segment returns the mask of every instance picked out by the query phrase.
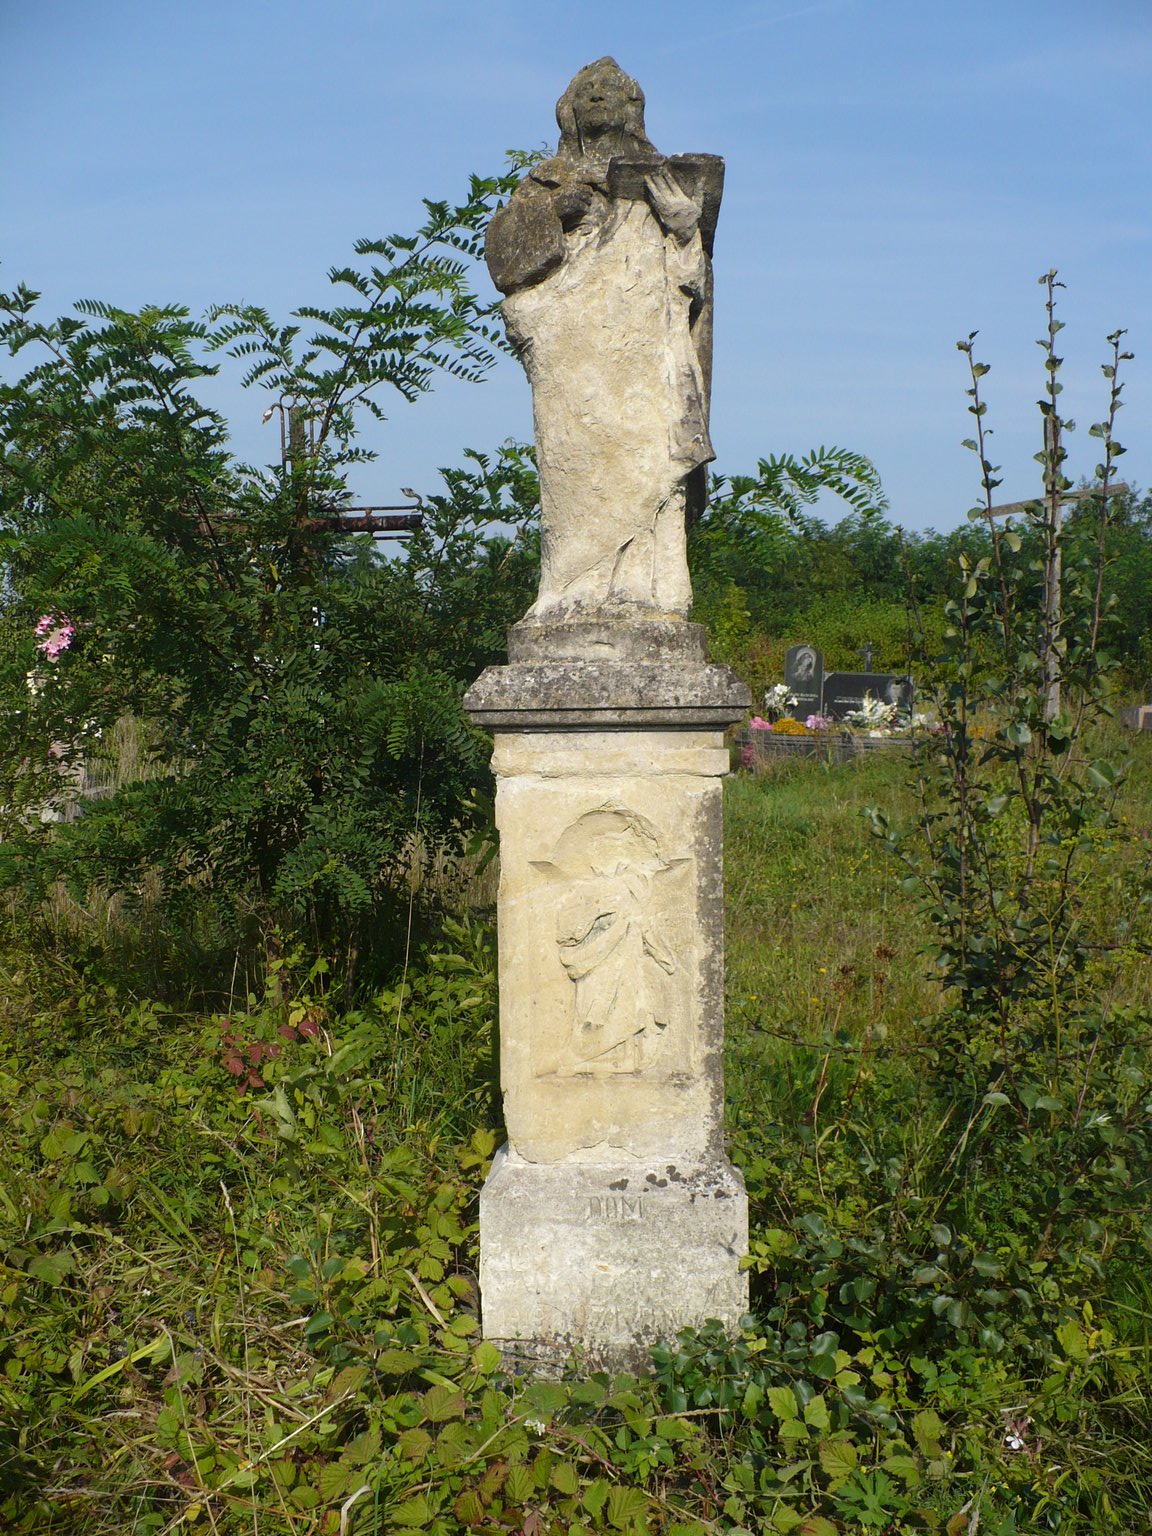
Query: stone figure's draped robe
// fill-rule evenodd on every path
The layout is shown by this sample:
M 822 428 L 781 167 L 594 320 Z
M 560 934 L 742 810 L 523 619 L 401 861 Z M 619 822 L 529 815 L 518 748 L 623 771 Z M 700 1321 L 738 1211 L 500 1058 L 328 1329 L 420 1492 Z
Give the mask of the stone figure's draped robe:
M 666 233 L 646 200 L 599 197 L 599 206 L 564 238 L 568 250 L 561 264 L 541 281 L 508 295 L 503 306 L 510 336 L 517 346 L 532 385 L 542 511 L 542 567 L 539 597 L 530 613 L 540 619 L 622 604 L 668 614 L 686 614 L 691 599 L 683 532 L 686 477 L 713 456 L 708 434 L 706 385 L 691 328 L 692 307 L 706 300 L 709 272 L 698 229 L 684 244 Z
M 556 922 L 561 961 L 575 987 L 575 1008 L 570 1043 L 570 1071 L 604 1073 L 640 1071 L 656 1056 L 669 1019 L 668 1003 L 655 979 L 662 973 L 672 975 L 677 967 L 671 954 L 646 923 L 641 892 L 647 891 L 648 881 L 633 872 L 576 884 L 561 903 Z

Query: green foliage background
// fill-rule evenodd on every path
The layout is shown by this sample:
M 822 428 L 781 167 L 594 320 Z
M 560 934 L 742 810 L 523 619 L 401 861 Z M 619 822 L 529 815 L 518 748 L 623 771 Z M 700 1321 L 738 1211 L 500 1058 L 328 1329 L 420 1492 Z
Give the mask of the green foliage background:
M 384 966 L 396 957 L 385 941 L 408 902 L 403 876 L 417 840 L 440 843 L 467 823 L 469 795 L 485 776 L 486 745 L 458 708 L 465 684 L 502 651 L 505 628 L 530 601 L 531 544 L 509 542 L 533 512 L 534 480 L 522 453 L 471 457 L 426 504 L 423 524 L 401 559 L 383 560 L 330 524 L 349 499 L 342 472 L 364 454 L 354 444 L 358 412 L 379 413 L 382 390 L 413 399 L 442 371 L 480 379 L 494 359 L 488 316 L 469 286 L 479 232 L 507 182 L 474 182 L 463 205 L 432 204 L 417 236 L 359 243 L 358 254 L 384 264 L 332 272 L 332 282 L 353 295 L 332 309 L 300 312 L 313 329 L 278 327 L 259 309 L 228 307 L 201 323 L 176 306 L 130 315 L 89 303 L 78 317 L 42 324 L 28 289 L 5 297 L 3 337 L 15 354 L 37 359 L 19 381 L 0 389 L 2 527 L 6 582 L 0 700 L 5 738 L 0 878 L 34 900 L 61 886 L 79 903 L 100 888 L 136 897 L 146 885 L 173 941 L 227 956 L 279 926 L 354 964 L 367 945 Z M 258 470 L 232 458 L 225 424 L 194 392 L 222 349 L 245 363 L 245 383 L 270 391 L 273 413 L 293 408 L 308 425 L 280 467 Z M 41 614 L 65 614 L 76 630 L 70 649 L 49 663 L 35 648 L 34 625 Z M 74 774 L 101 769 L 108 793 L 75 810 Z M 126 773 L 114 732 L 126 718 L 136 722 L 133 771 Z

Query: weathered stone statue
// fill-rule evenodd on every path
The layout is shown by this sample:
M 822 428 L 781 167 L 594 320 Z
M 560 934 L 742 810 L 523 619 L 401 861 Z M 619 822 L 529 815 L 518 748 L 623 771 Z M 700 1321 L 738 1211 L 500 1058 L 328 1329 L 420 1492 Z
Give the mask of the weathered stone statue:
M 490 226 L 486 254 L 494 283 L 503 293 L 506 324 L 532 384 L 542 510 L 542 579 L 533 618 L 578 618 L 624 606 L 684 617 L 691 598 L 685 551 L 685 516 L 702 507 L 707 463 L 714 457 L 708 431 L 711 356 L 711 249 L 723 183 L 723 161 L 712 155 L 661 157 L 644 133 L 644 93 L 609 57 L 578 72 L 556 107 L 561 133 L 558 154 L 532 170 Z
M 660 158 L 644 134 L 641 90 L 608 58 L 578 73 L 559 103 L 560 152 L 528 175 L 490 227 L 487 258 L 532 387 L 544 528 L 539 600 L 509 635 L 509 665 L 489 668 L 465 697 L 472 720 L 493 730 L 502 870 L 499 896 L 500 1052 L 507 1144 L 497 1155 L 480 1200 L 482 1328 L 514 1359 L 555 1367 L 575 1352 L 589 1367 L 644 1367 L 650 1343 L 713 1317 L 734 1328 L 746 1307 L 747 1204 L 741 1179 L 725 1157 L 723 1130 L 723 922 L 721 780 L 729 765 L 722 730 L 746 711 L 748 692 L 727 669 L 707 663 L 703 630 L 685 619 L 691 598 L 685 553 L 685 515 L 701 502 L 709 447 L 710 253 L 723 169 L 716 157 Z

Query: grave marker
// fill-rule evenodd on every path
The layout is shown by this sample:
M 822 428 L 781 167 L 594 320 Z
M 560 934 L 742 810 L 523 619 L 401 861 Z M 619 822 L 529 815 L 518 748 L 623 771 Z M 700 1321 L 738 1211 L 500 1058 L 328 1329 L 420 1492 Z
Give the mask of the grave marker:
M 866 695 L 885 703 L 896 703 L 901 715 L 911 715 L 914 701 L 914 685 L 911 677 L 893 674 L 835 672 L 824 676 L 824 714 L 835 720 L 843 720 L 847 714 L 862 709 Z
M 715 1317 L 735 1331 L 747 1305 L 747 1202 L 742 1179 L 725 1157 L 723 1133 L 723 920 L 721 780 L 729 765 L 723 730 L 747 711 L 748 693 L 727 668 L 707 664 L 702 627 L 690 623 L 684 513 L 698 505 L 708 460 L 712 243 L 724 169 L 715 155 L 660 157 L 643 132 L 643 93 L 609 58 L 580 70 L 558 104 L 559 153 L 527 174 L 488 230 L 487 260 L 532 385 L 544 554 L 537 601 L 509 636 L 509 664 L 488 669 L 465 697 L 472 720 L 493 730 L 502 867 L 498 903 L 501 1073 L 508 1141 L 496 1157 L 480 1198 L 482 1330 L 514 1361 L 555 1368 L 576 1350 L 585 1369 L 645 1369 L 651 1344 Z
M 798 702 L 789 709 L 790 717 L 803 722 L 811 715 L 820 715 L 823 711 L 824 660 L 822 651 L 810 645 L 795 645 L 787 651 L 785 659 L 785 686 Z

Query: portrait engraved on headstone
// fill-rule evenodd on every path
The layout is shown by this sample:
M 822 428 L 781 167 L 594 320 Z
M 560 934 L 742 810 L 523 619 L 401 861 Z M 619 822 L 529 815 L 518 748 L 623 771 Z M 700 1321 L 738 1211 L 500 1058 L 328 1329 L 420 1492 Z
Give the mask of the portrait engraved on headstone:
M 796 699 L 796 703 L 788 708 L 791 718 L 804 721 L 808 716 L 821 713 L 823 701 L 824 663 L 823 653 L 814 646 L 804 644 L 791 647 L 785 655 L 784 679 L 787 690 Z
M 685 521 L 704 507 L 707 464 L 714 456 L 709 436 L 712 314 L 711 249 L 723 184 L 723 162 L 717 155 L 660 156 L 644 131 L 644 92 L 607 56 L 579 71 L 557 103 L 558 154 L 533 167 L 489 226 L 485 253 L 492 279 L 503 295 L 506 329 L 531 382 L 541 503 L 541 580 L 531 617 L 550 621 L 638 609 L 671 617 L 686 616 L 691 600 L 685 545 Z
M 901 716 L 910 716 L 914 709 L 914 680 L 909 676 L 891 676 L 885 682 L 883 697 L 884 703 L 895 704 Z
M 670 910 L 677 897 L 669 882 L 692 861 L 663 856 L 656 830 L 646 818 L 621 806 L 607 805 L 578 817 L 560 836 L 551 859 L 533 865 L 558 883 L 555 929 L 556 958 L 570 984 L 570 1003 L 563 1044 L 544 1071 L 560 1075 L 605 1076 L 642 1074 L 658 1062 L 682 1062 L 686 1054 L 684 992 L 686 974 L 672 935 Z M 666 1049 L 669 1035 L 676 1041 L 672 1053 Z

